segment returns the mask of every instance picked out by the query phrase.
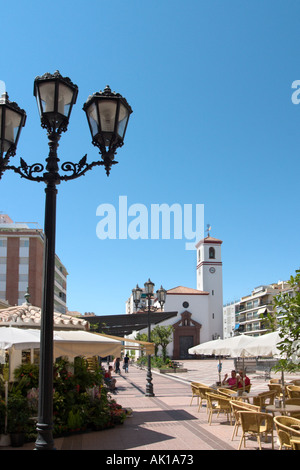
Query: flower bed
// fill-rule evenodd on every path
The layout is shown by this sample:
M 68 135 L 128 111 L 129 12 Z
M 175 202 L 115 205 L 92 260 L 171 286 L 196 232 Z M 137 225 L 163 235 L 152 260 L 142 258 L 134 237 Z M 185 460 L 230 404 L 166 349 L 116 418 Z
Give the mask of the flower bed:
M 54 417 L 53 433 L 54 437 L 60 437 L 75 433 L 106 429 L 114 426 L 123 423 L 126 417 L 126 412 L 112 397 L 103 380 L 103 372 L 100 367 L 94 372 L 89 371 L 85 360 L 78 357 L 73 365 L 65 360 L 61 360 L 54 365 L 53 419 Z M 22 428 L 28 442 L 36 439 L 35 423 L 38 410 L 38 366 L 26 365 L 18 368 L 15 372 L 16 381 L 9 389 L 7 410 L 8 416 L 8 431 L 13 433 L 13 428 L 22 422 Z M 5 416 L 3 409 L 3 399 L 2 388 L 0 388 L 1 407 L 0 412 L 0 429 L 3 429 Z M 20 408 L 20 416 L 16 411 L 16 403 Z
M 151 367 L 154 369 L 158 370 L 159 372 L 164 374 L 168 373 L 187 372 L 187 369 L 180 366 L 176 361 L 173 361 L 167 357 L 164 361 L 163 358 L 158 356 L 153 356 L 155 357 L 151 357 Z M 137 364 L 141 367 L 146 367 L 147 365 L 147 358 L 148 357 L 144 356 L 138 359 Z

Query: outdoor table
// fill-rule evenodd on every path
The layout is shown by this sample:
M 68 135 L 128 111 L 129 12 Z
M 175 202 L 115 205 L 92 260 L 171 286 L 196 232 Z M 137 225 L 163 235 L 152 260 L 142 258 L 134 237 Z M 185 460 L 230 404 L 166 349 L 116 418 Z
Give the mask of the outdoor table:
M 300 405 L 286 404 L 285 406 L 281 405 L 280 407 L 276 407 L 275 405 L 268 405 L 266 406 L 266 410 L 272 412 L 273 416 L 275 412 L 278 412 L 284 415 L 291 413 L 300 413 Z
M 236 394 L 232 396 L 238 398 L 239 398 L 248 402 L 249 403 L 250 403 L 250 399 L 254 399 L 252 398 L 257 396 L 257 394 L 256 393 L 249 391 L 251 392 L 245 392 L 239 393 L 241 392 L 236 392 Z

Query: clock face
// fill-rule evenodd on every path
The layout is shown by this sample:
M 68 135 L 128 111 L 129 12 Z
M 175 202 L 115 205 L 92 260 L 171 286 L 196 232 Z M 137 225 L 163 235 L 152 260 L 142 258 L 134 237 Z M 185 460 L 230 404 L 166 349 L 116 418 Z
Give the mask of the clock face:
M 210 273 L 215 273 L 215 268 L 214 267 L 210 267 L 209 269 Z

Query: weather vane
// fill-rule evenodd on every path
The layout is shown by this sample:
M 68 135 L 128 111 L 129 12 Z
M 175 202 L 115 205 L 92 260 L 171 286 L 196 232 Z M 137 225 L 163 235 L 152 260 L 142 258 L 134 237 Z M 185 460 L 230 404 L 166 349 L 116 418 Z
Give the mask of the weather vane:
M 208 238 L 210 235 L 211 228 L 210 224 L 207 224 L 207 231 L 206 229 L 207 233 Z

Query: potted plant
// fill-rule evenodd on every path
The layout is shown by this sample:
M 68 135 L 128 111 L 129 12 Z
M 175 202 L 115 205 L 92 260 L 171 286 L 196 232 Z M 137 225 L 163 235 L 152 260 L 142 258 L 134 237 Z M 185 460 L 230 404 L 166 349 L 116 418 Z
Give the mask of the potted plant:
M 28 404 L 27 398 L 23 397 L 20 392 L 11 393 L 11 394 L 8 398 L 7 412 L 8 424 L 8 431 L 11 437 L 11 445 L 14 447 L 19 447 L 24 444 L 25 436 L 25 432 L 29 424 L 30 412 Z

